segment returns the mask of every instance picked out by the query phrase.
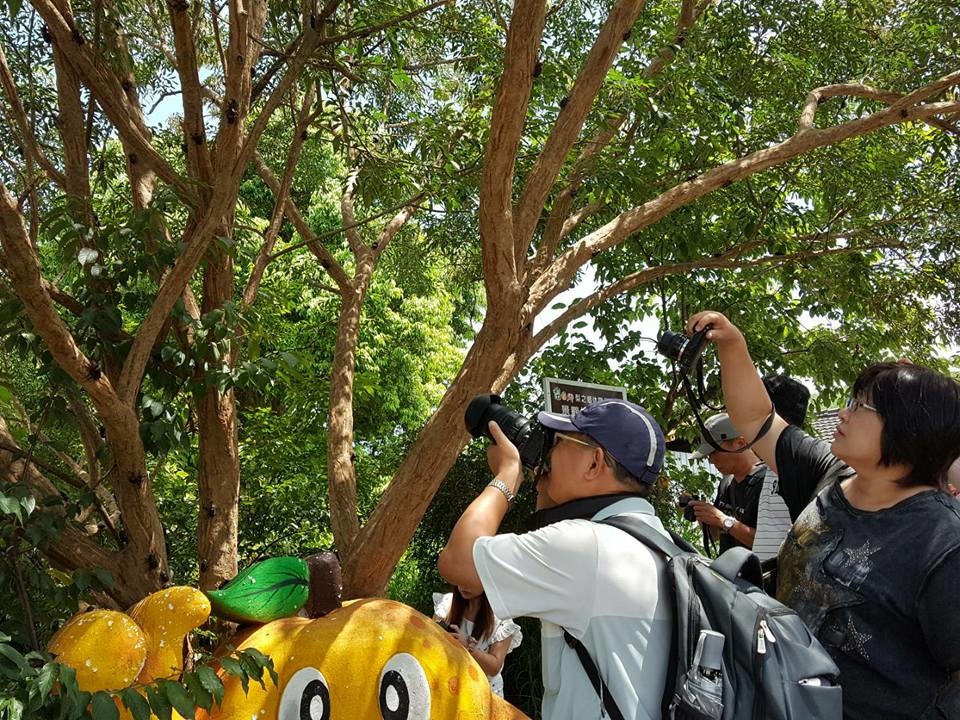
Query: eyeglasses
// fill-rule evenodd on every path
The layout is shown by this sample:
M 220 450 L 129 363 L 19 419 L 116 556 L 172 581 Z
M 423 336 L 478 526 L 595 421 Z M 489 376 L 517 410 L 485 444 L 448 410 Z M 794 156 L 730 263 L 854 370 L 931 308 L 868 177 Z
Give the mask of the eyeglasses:
M 555 447 L 560 440 L 565 440 L 584 446 L 594 449 L 597 449 L 599 446 L 595 444 L 587 442 L 561 432 L 554 432 L 554 440 L 553 447 Z
M 862 408 L 875 413 L 879 414 L 879 410 L 875 407 L 860 399 L 852 397 L 847 401 L 846 408 L 849 412 L 853 413 Z
M 600 446 L 581 440 L 565 433 L 553 431 L 553 442 L 538 468 L 538 472 L 542 474 L 550 472 L 552 455 L 553 450 L 561 440 L 565 440 L 577 444 L 593 449 L 598 449 Z M 604 453 L 606 459 L 606 451 Z

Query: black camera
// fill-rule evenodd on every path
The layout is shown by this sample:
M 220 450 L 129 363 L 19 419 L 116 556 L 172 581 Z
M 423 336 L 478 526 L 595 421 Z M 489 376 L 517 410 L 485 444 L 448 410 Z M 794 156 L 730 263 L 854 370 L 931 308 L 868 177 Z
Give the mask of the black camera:
M 449 633 L 457 634 L 457 629 L 455 628 L 445 620 L 439 619 L 435 621 L 442 629 Z
M 526 418 L 502 405 L 500 396 L 492 394 L 483 394 L 475 397 L 468 406 L 464 418 L 467 429 L 474 438 L 485 436 L 492 439 L 487 426 L 490 421 L 495 421 L 506 436 L 518 449 L 522 465 L 532 471 L 542 464 L 552 443 L 552 431 L 542 425 L 534 418 Z
M 683 373 L 688 373 L 693 367 L 695 363 L 705 348 L 708 342 L 706 334 L 713 326 L 709 324 L 689 337 L 682 333 L 669 331 L 663 332 L 657 343 L 657 350 L 666 357 L 675 361 L 679 370 Z
M 691 501 L 702 501 L 702 497 L 697 494 L 692 494 L 685 491 L 678 498 L 678 506 L 683 509 L 683 517 L 690 522 L 695 522 L 696 520 L 694 509 L 690 504 Z

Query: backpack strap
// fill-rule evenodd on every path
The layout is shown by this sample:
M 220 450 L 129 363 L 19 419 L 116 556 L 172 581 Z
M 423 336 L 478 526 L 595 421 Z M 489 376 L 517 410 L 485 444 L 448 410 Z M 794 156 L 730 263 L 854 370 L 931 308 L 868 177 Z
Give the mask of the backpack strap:
M 627 515 L 620 515 L 606 518 L 595 522 L 597 522 L 615 527 L 627 533 L 649 548 L 670 559 L 685 552 L 699 553 L 691 544 L 681 537 L 670 531 L 670 539 L 644 521 Z
M 763 573 L 759 559 L 753 552 L 741 546 L 737 546 L 729 549 L 716 558 L 710 565 L 711 569 L 733 583 L 738 576 L 758 587 L 763 588 Z
M 639 541 L 653 551 L 669 559 L 687 552 L 700 554 L 690 543 L 672 531 L 668 538 L 641 519 L 627 515 L 607 517 L 597 522 L 615 527 Z M 677 644 L 672 640 L 670 647 L 665 684 L 661 702 L 661 711 L 664 718 L 672 717 L 672 707 L 676 690 L 672 679 L 676 677 L 679 661 Z M 579 641 L 568 634 L 565 629 L 564 634 L 568 644 L 576 650 L 583 666 L 598 692 L 606 688 L 597 684 L 590 672 L 596 674 L 601 683 L 596 667 L 586 650 Z M 601 695 L 608 713 L 613 718 L 622 717 L 615 705 L 616 715 L 609 706 L 607 700 L 613 703 L 613 698 L 608 695 Z M 573 643 L 579 644 L 584 649 L 582 653 Z
M 601 677 L 595 663 L 583 643 L 564 629 L 563 636 L 568 646 L 574 649 L 594 689 L 601 700 L 608 716 L 613 720 L 625 720 L 606 684 Z

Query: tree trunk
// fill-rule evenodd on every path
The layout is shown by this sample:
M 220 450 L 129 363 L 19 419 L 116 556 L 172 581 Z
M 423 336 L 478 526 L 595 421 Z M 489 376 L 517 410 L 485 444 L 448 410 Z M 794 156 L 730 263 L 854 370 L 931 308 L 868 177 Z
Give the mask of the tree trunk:
M 519 325 L 516 313 L 498 308 L 491 308 L 486 322 L 468 353 L 460 372 L 442 399 L 436 412 L 431 416 L 379 501 L 375 510 L 360 532 L 353 550 L 342 558 L 345 597 L 362 597 L 382 595 L 397 564 L 446 474 L 469 439 L 462 417 L 468 403 L 477 393 L 500 392 L 505 384 L 493 385 L 516 341 Z
M 328 443 L 328 477 L 331 523 L 335 541 L 341 556 L 349 556 L 353 551 L 359 531 L 359 521 L 357 513 L 357 501 L 353 422 L 353 388 L 355 373 L 356 351 L 362 307 L 368 285 L 361 277 L 359 282 L 344 294 L 339 320 L 331 374 Z
M 235 397 L 232 388 L 222 393 L 210 387 L 198 403 L 199 437 L 199 494 L 198 555 L 200 566 L 200 589 L 214 589 L 223 582 L 236 576 L 238 569 L 237 546 L 239 487 L 239 470 L 237 418 Z M 203 313 L 222 307 L 225 301 L 232 299 L 233 260 L 217 249 L 215 259 L 208 263 L 204 276 Z M 228 347 L 222 354 L 220 362 L 232 368 L 233 358 L 232 350 Z

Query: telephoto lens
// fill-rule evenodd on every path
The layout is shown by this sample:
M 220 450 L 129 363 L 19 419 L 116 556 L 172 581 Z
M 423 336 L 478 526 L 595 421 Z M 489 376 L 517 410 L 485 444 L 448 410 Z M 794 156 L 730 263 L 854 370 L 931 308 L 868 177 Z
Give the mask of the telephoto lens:
M 488 425 L 489 421 L 495 421 L 509 440 L 517 447 L 523 467 L 534 470 L 542 463 L 545 453 L 549 448 L 548 440 L 551 433 L 535 419 L 526 418 L 502 405 L 500 396 L 492 394 L 483 394 L 475 397 L 468 406 L 464 416 L 465 425 L 474 439 L 483 436 L 493 439 L 489 432 Z

